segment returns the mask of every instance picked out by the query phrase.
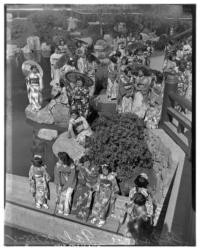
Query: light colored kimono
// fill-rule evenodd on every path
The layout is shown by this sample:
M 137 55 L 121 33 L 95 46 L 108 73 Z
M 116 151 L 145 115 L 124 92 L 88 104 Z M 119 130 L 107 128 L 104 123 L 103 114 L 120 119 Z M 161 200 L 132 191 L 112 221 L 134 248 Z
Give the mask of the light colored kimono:
M 39 111 L 41 107 L 41 103 L 42 99 L 41 91 L 43 87 L 42 78 L 40 74 L 38 73 L 30 73 L 26 79 L 27 90 L 29 102 L 32 111 Z

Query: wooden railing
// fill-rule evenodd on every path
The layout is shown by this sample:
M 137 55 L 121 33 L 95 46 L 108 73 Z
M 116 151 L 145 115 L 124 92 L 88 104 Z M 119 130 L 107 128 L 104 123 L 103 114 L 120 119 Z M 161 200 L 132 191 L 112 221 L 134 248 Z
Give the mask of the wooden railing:
M 188 111 L 192 111 L 192 103 L 184 97 L 177 94 L 177 87 L 178 81 L 176 76 L 174 75 L 169 75 L 166 77 L 165 84 L 162 112 L 161 118 L 160 125 L 169 136 L 179 145 L 190 159 L 191 151 L 192 126 L 192 121 L 184 114 L 178 110 L 178 108 L 182 110 L 183 111 L 187 110 Z

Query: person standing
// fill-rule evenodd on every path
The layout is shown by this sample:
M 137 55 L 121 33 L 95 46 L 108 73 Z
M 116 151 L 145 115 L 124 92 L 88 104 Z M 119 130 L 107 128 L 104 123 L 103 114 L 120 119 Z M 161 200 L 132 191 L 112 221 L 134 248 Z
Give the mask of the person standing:
M 57 47 L 56 46 L 54 53 L 50 56 L 51 72 L 51 78 L 55 80 L 59 80 L 60 78 L 59 73 L 59 69 L 56 69 L 56 64 L 62 55 L 60 52 L 60 49 Z
M 26 81 L 28 96 L 30 106 L 32 111 L 37 112 L 41 109 L 42 96 L 41 92 L 43 88 L 43 85 L 42 78 L 38 70 L 36 65 L 32 65 L 30 74 L 27 76 Z
M 72 194 L 76 185 L 76 170 L 73 161 L 66 152 L 59 152 L 58 155 L 58 161 L 54 169 L 54 183 L 56 184 L 57 200 L 57 210 L 58 214 L 63 214 L 66 216 L 68 216 L 70 212 L 71 208 L 72 198 Z

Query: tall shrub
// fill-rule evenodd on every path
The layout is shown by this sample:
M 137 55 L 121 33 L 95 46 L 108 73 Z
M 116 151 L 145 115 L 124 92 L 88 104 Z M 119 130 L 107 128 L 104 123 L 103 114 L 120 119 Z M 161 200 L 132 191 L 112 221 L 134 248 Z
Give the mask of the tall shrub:
M 91 140 L 89 149 L 89 153 L 90 157 L 97 165 L 107 163 L 112 167 L 112 170 L 117 172 L 118 179 L 124 182 L 134 176 L 134 170 L 136 167 L 141 168 L 152 168 L 152 157 L 150 152 L 145 141 L 144 124 L 143 120 L 139 119 L 136 115 L 130 114 L 122 114 L 124 115 L 115 114 L 108 117 L 108 116 L 101 114 L 99 118 L 93 123 L 92 128 L 95 132 Z

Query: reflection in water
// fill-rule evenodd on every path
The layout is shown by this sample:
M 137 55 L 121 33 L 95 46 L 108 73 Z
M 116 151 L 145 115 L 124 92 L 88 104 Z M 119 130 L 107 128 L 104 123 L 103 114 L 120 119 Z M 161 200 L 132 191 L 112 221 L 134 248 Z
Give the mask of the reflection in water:
M 11 98 L 10 103 L 11 101 L 12 133 L 11 139 L 12 141 L 12 153 L 10 152 L 9 154 L 12 159 L 12 164 L 6 165 L 6 171 L 9 173 L 15 174 L 23 176 L 28 176 L 28 171 L 30 164 L 31 159 L 33 154 L 37 152 L 42 154 L 47 165 L 50 173 L 53 178 L 53 170 L 55 162 L 55 158 L 51 148 L 52 142 L 42 140 L 36 136 L 39 129 L 41 128 L 45 128 L 45 125 L 39 125 L 35 123 L 27 122 L 24 111 L 28 104 L 28 100 L 27 96 L 25 80 L 21 67 L 23 62 L 28 59 L 34 60 L 38 62 L 41 66 L 44 72 L 43 78 L 44 86 L 43 97 L 44 95 L 44 100 L 48 100 L 50 96 L 51 89 L 49 84 L 51 80 L 50 73 L 50 62 L 48 57 L 44 57 L 38 52 L 37 52 L 24 55 L 21 52 L 14 57 L 10 58 L 7 62 L 6 68 L 7 72 L 7 83 L 9 80 L 9 85 L 11 88 L 7 90 L 10 94 Z M 46 105 L 45 101 L 43 105 Z

